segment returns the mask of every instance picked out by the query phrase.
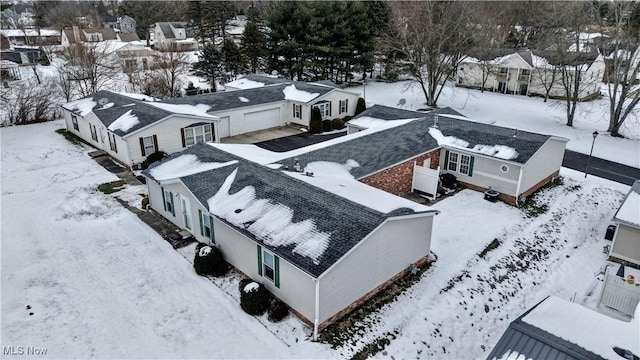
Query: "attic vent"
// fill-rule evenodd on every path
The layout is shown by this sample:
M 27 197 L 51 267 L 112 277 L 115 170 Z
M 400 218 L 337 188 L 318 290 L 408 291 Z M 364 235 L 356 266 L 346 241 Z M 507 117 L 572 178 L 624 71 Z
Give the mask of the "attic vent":
M 435 115 L 434 117 L 433 128 L 436 128 L 437 130 L 438 126 L 438 119 L 439 121 L 438 115 Z
M 236 209 L 234 212 L 237 214 L 243 211 L 241 210 L 243 209 Z
M 103 106 L 107 104 L 108 102 L 109 104 L 109 100 L 106 98 L 102 98 L 98 100 L 98 104 Z

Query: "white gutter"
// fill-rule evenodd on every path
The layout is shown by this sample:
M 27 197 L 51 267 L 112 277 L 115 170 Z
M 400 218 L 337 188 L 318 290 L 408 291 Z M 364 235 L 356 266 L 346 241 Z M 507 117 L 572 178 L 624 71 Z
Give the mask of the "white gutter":
M 319 319 L 319 279 L 315 278 L 314 277 L 315 287 L 315 312 L 314 319 L 313 340 L 317 341 L 318 337 Z

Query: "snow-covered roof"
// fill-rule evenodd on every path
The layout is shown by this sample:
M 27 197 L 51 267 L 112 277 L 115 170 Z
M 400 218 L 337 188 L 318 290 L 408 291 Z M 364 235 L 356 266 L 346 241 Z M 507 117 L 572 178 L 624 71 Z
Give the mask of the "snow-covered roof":
M 582 305 L 551 296 L 512 322 L 487 359 L 527 359 L 531 358 L 560 359 L 611 359 L 620 358 L 618 354 L 614 351 L 614 347 L 631 351 L 635 356 L 640 355 L 640 325 L 638 315 L 628 322 L 609 317 L 587 308 Z
M 613 220 L 621 223 L 635 227 L 640 227 L 640 180 L 636 180 L 632 186 L 630 190 L 625 199 L 618 210 L 614 216 Z
M 233 81 L 229 82 L 224 85 L 226 89 L 226 87 L 230 87 L 238 89 L 245 89 L 256 88 L 265 86 L 265 83 L 260 82 L 251 80 L 245 78 L 241 78 Z
M 285 99 L 294 101 L 306 103 L 316 98 L 321 94 L 317 93 L 312 93 L 302 90 L 296 88 L 295 84 L 291 84 L 282 90 L 285 96 Z
M 185 154 L 176 157 L 157 166 L 151 169 L 149 173 L 152 177 L 159 181 L 178 178 L 195 174 L 217 168 L 231 165 L 238 162 L 233 160 L 226 162 L 201 162 L 196 155 L 190 154 Z
M 182 163 L 196 161 L 201 164 L 220 164 L 214 168 L 191 174 L 176 171 L 173 177 L 178 178 L 210 212 L 223 221 L 311 275 L 318 277 L 381 224 L 387 220 L 397 216 L 417 214 L 431 216 L 437 213 L 429 208 L 372 188 L 355 181 L 348 171 L 357 165 L 353 162 L 345 163 L 338 175 L 335 171 L 341 164 L 311 164 L 307 170 L 316 170 L 313 177 L 251 162 L 207 144 L 197 144 L 149 168 L 144 174 L 158 181 L 165 180 L 163 174 L 170 175 L 163 166 L 185 168 Z
M 50 29 L 40 29 L 40 33 L 35 29 L 1 29 L 0 34 L 9 37 L 19 37 L 23 36 L 34 37 L 41 36 L 48 37 L 55 36 L 59 36 L 62 34 L 58 30 Z

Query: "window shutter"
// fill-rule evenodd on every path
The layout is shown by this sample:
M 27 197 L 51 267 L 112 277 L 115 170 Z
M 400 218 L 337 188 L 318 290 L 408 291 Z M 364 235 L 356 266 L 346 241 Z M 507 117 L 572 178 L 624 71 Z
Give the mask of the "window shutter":
M 263 275 L 262 270 L 262 249 L 260 245 L 257 245 L 258 266 L 258 273 L 261 277 Z
M 444 168 L 446 172 L 448 170 L 449 156 L 449 151 L 447 150 L 445 150 L 445 155 Z
M 474 158 L 472 155 L 470 158 L 469 171 L 468 176 L 470 176 L 471 177 L 473 172 Z
M 200 228 L 200 232 L 201 236 L 204 236 L 204 231 L 202 215 L 202 212 L 199 208 L 198 210 L 199 220 Z
M 215 123 L 210 123 L 212 137 L 212 141 L 215 141 L 216 137 L 215 129 L 214 124 Z
M 329 102 L 329 117 L 333 116 L 332 115 L 332 102 Z
M 161 187 L 162 196 L 163 202 L 163 207 L 165 211 L 167 210 L 166 205 L 166 201 L 165 192 L 163 187 Z
M 158 152 L 159 149 L 158 146 L 157 136 L 154 133 L 153 137 L 154 149 L 155 151 L 153 152 Z
M 175 208 L 174 204 L 173 193 L 171 192 L 169 192 L 171 205 L 171 212 L 174 217 L 175 217 Z
M 117 150 L 117 144 L 115 136 L 115 134 L 111 135 L 113 136 L 114 150 L 117 154 L 118 151 Z
M 185 133 L 184 128 L 181 128 L 180 130 L 181 134 L 182 146 L 184 149 L 186 146 Z
M 296 104 L 292 104 L 292 111 L 293 109 L 292 115 L 294 119 L 296 116 L 295 110 L 296 108 Z
M 146 156 L 145 152 L 144 141 L 143 137 L 140 137 L 139 140 L 140 144 L 141 154 L 143 157 Z M 163 193 L 164 195 L 164 192 Z
M 280 286 L 279 275 L 279 257 L 275 256 L 274 257 L 274 283 L 277 288 L 281 287 Z
M 345 99 L 345 111 L 348 112 L 348 99 Z
M 211 240 L 215 245 L 216 241 L 216 235 L 213 231 L 213 215 L 209 214 L 209 229 L 211 229 Z

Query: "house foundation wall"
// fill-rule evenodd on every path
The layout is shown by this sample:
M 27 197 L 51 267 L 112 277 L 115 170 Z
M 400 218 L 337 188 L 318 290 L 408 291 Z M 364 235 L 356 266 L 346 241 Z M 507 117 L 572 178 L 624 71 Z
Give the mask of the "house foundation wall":
M 412 189 L 414 164 L 422 166 L 427 159 L 431 159 L 430 168 L 434 169 L 439 166 L 440 158 L 440 148 L 431 152 L 419 156 L 361 179 L 358 180 L 365 184 L 396 195 L 403 195 L 411 192 Z

